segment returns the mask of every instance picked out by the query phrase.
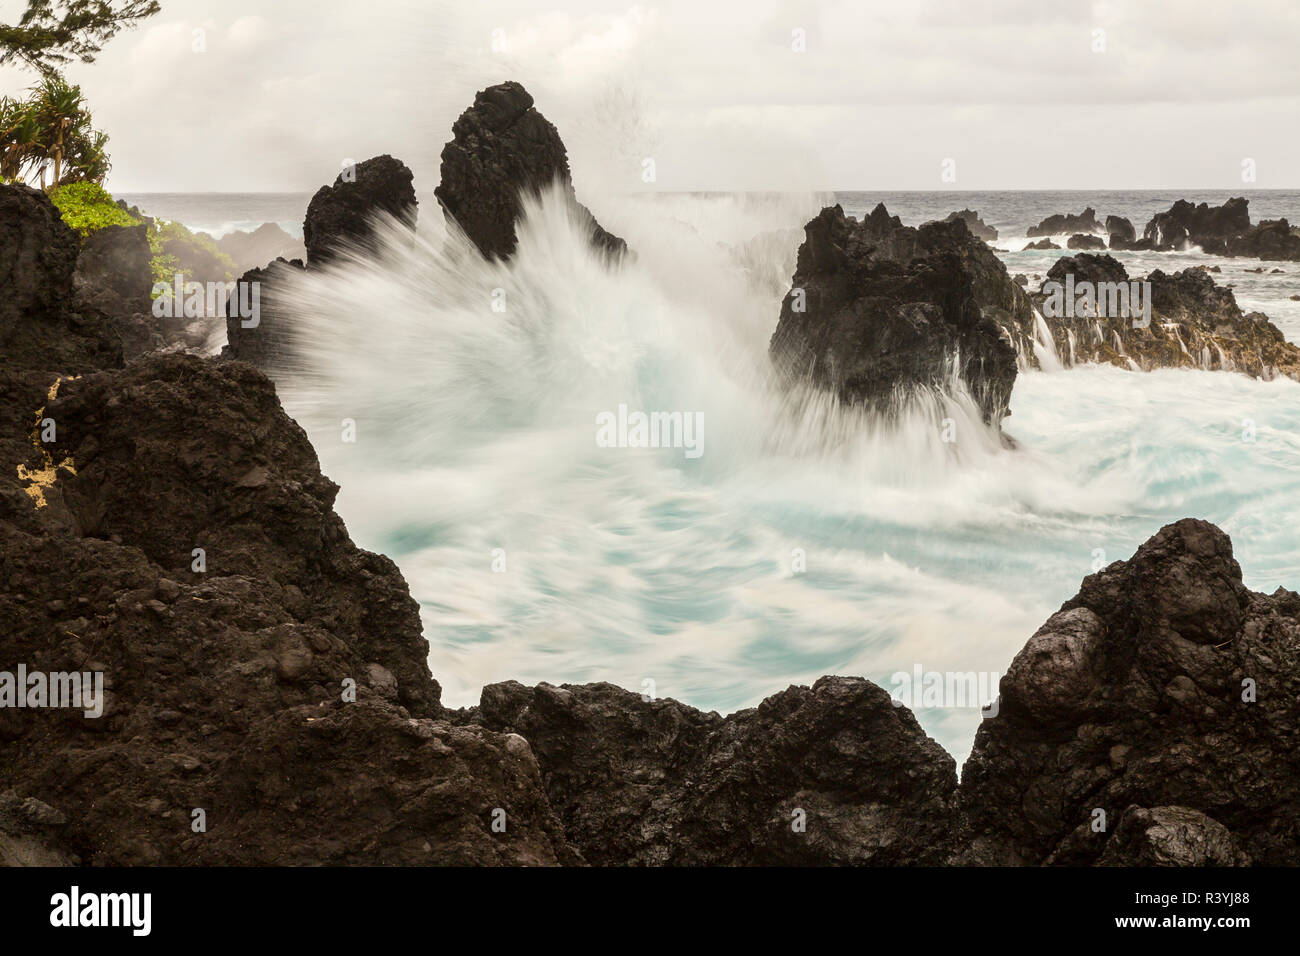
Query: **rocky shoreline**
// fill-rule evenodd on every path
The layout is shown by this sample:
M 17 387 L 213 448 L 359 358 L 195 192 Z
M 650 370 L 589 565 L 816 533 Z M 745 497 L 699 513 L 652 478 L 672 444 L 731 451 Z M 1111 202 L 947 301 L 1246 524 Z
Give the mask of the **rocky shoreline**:
M 828 676 L 727 716 L 605 685 L 489 684 L 475 708 L 445 708 L 411 593 L 393 561 L 357 548 L 333 507 L 336 494 L 302 428 L 285 413 L 266 371 L 293 349 L 291 331 L 273 309 L 275 278 L 261 273 L 271 303 L 256 329 L 235 328 L 224 358 L 186 354 L 185 325 L 149 323 L 130 285 L 139 250 L 126 232 L 82 245 L 39 191 L 0 185 L 0 447 L 9 466 L 0 473 L 0 619 L 7 623 L 0 669 L 103 672 L 108 692 L 101 718 L 61 709 L 0 710 L 0 863 L 26 865 L 1264 865 L 1300 863 L 1300 595 L 1248 591 L 1223 531 L 1189 518 L 1163 528 L 1129 558 L 1091 575 L 1013 659 L 963 770 L 885 690 L 861 678 Z M 888 382 L 934 382 L 940 356 L 955 342 L 972 362 L 960 369 L 995 424 L 1005 411 L 1017 367 L 1011 332 L 1035 329 L 1033 302 L 961 216 L 913 229 L 880 207 L 858 224 L 833 207 L 809 224 L 793 287 L 805 289 L 809 310 L 796 312 L 788 295 L 773 342 L 774 358 L 842 351 L 863 373 L 819 379 L 857 401 L 873 394 L 844 384 L 879 380 L 878 353 L 825 324 L 887 314 L 886 337 L 923 327 Z M 443 210 L 485 255 L 510 256 L 520 175 L 535 189 L 558 177 L 590 224 L 593 243 L 614 262 L 631 253 L 577 204 L 559 137 L 516 83 L 481 92 L 444 152 Z M 318 193 L 308 217 L 307 261 L 274 268 L 321 269 L 341 248 L 367 243 L 370 210 L 414 216 L 404 165 L 382 156 Z M 1160 316 L 1206 309 L 1204 282 L 1180 274 L 1157 301 Z M 1245 321 L 1220 298 L 1221 324 Z M 526 167 L 515 164 L 522 143 L 534 150 Z

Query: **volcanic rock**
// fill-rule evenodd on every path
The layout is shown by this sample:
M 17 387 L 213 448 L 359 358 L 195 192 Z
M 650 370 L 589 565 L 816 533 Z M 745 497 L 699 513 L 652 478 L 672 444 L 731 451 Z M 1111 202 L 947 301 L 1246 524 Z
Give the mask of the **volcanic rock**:
M 1148 276 L 1152 322 L 1143 328 L 1138 315 L 1105 314 L 1094 317 L 1053 315 L 1046 307 L 1047 295 L 1043 289 L 1032 296 L 1056 342 L 1072 342 L 1071 349 L 1060 357 L 1066 365 L 1089 361 L 1145 370 L 1167 367 L 1190 367 L 1211 370 L 1233 370 L 1268 380 L 1280 374 L 1300 379 L 1300 348 L 1286 342 L 1284 334 L 1261 313 L 1242 313 L 1230 289 L 1218 286 L 1205 268 L 1193 268 L 1169 275 L 1157 269 Z M 1059 259 L 1048 272 L 1047 279 L 1065 286 L 1070 275 L 1076 288 L 1082 283 L 1130 283 L 1130 277 L 1122 263 L 1110 255 L 1083 254 Z
M 998 237 L 998 232 L 996 228 L 989 226 L 980 219 L 978 212 L 968 209 L 963 209 L 949 214 L 944 221 L 951 221 L 955 219 L 962 219 L 965 223 L 973 236 L 987 242 L 995 241 Z
M 0 184 L 0 355 L 23 368 L 78 372 L 104 364 L 121 363 L 121 340 L 92 317 L 86 323 L 73 313 L 74 278 L 81 246 L 76 233 L 64 223 L 58 211 L 43 192 L 23 185 Z
M 1275 220 L 1264 220 L 1238 235 L 1232 236 L 1224 241 L 1223 250 L 1226 255 L 1258 258 L 1265 261 L 1300 261 L 1300 237 L 1285 219 Z
M 565 148 L 555 127 L 535 108 L 533 98 L 519 83 L 511 81 L 481 90 L 453 126 L 453 139 L 446 144 L 441 155 L 441 181 L 435 192 L 449 221 L 464 231 L 485 257 L 510 258 L 518 244 L 514 226 L 522 213 L 524 196 L 542 191 L 557 182 L 567 194 L 578 216 L 589 228 L 593 245 L 611 259 L 618 259 L 627 252 L 626 242 L 606 232 L 576 199 Z
M 376 217 L 387 215 L 410 228 L 414 227 L 418 205 L 413 186 L 413 174 L 403 163 L 386 154 L 362 162 L 340 173 L 333 185 L 321 187 L 310 201 L 303 226 L 308 266 L 321 266 L 337 257 L 342 250 L 351 248 L 372 252 L 377 248 L 374 227 Z
M 226 345 L 222 351 L 222 357 L 251 363 L 273 375 L 284 369 L 293 359 L 294 327 L 291 314 L 284 301 L 288 288 L 305 267 L 300 260 L 287 261 L 279 259 L 260 269 L 253 269 L 242 275 L 226 305 Z M 258 315 L 245 317 L 242 306 L 252 302 L 251 291 L 257 289 Z
M 989 864 L 1060 862 L 1145 863 L 1253 861 L 1265 865 L 1296 864 L 1300 811 L 1300 596 L 1280 588 L 1270 596 L 1246 589 L 1226 534 L 1207 522 L 1186 518 L 1163 528 L 1132 556 L 1084 579 L 1082 590 L 1045 623 L 1016 657 L 1003 679 L 997 717 L 982 722 L 963 774 L 959 800 L 963 828 L 959 860 Z
M 1095 235 L 1075 234 L 1070 237 L 1067 242 L 1067 248 L 1071 249 L 1086 250 L 1097 250 L 1106 248 L 1106 242 L 1100 237 Z
M 1127 248 L 1136 240 L 1136 231 L 1131 221 L 1123 217 L 1108 215 L 1105 221 L 1105 230 L 1108 235 L 1110 248 L 1120 250 Z
M 532 744 L 548 796 L 564 822 L 565 832 L 590 863 L 603 864 L 669 865 L 921 865 L 939 860 L 956 780 L 954 762 L 882 688 L 858 678 L 823 677 L 810 687 L 794 687 L 765 699 L 758 707 L 720 718 L 669 700 L 650 700 L 608 684 L 525 687 L 515 682 L 485 686 L 477 718 L 492 729 L 519 734 Z
M 1230 199 L 1221 206 L 1213 208 L 1204 202 L 1196 205 L 1186 200 L 1177 200 L 1168 211 L 1156 214 L 1146 225 L 1143 235 L 1159 250 L 1177 250 L 1189 244 L 1209 246 L 1206 251 L 1217 251 L 1228 238 L 1247 232 L 1250 227 L 1248 200 L 1239 197 Z
M 1078 233 L 1102 233 L 1102 225 L 1097 221 L 1095 210 L 1091 207 L 1086 207 L 1081 214 L 1054 214 L 1044 219 L 1036 226 L 1029 227 L 1025 232 L 1028 238 Z
M 962 380 L 981 405 L 986 421 L 997 426 L 1005 414 L 1016 372 L 1015 353 L 994 319 L 983 316 L 972 285 L 972 274 L 953 240 L 958 236 L 968 256 L 975 257 L 968 244 L 976 244 L 996 261 L 995 255 L 971 235 L 962 220 L 926 224 L 918 230 L 903 226 L 880 205 L 860 223 L 845 216 L 840 205 L 826 208 L 805 226 L 805 240 L 800 248 L 791 292 L 786 296 L 769 351 L 779 370 L 790 380 L 805 380 L 839 395 L 840 399 L 890 409 L 917 389 L 949 387 L 954 376 Z M 1001 267 L 1000 276 L 1009 297 L 1023 294 Z

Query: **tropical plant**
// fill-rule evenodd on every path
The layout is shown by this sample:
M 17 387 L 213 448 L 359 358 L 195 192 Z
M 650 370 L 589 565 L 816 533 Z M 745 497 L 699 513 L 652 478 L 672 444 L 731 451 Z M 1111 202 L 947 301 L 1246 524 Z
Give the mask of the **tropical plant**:
M 97 183 L 83 181 L 54 188 L 49 191 L 51 201 L 59 211 L 62 219 L 82 237 L 105 227 L 119 225 L 128 226 L 140 224 L 141 220 L 119 206 L 105 189 Z
M 27 8 L 17 24 L 0 24 L 0 65 L 15 62 L 29 66 L 49 76 L 73 60 L 92 62 L 105 43 L 122 29 L 134 26 L 160 10 L 158 0 L 28 0 Z
M 80 87 L 69 85 L 61 76 L 50 74 L 30 90 L 28 99 L 22 101 L 6 98 L 0 104 L 0 177 L 12 181 L 38 174 L 41 187 L 46 189 L 46 174 L 53 170 L 52 187 L 80 181 L 102 182 L 111 167 L 106 150 L 107 135 L 94 129 Z

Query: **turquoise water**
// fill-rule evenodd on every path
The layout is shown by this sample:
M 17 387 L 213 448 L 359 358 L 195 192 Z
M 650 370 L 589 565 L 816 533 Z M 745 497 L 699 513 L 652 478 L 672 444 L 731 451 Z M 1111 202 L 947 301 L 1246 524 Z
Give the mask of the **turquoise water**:
M 766 353 L 802 229 L 824 197 L 685 196 L 613 200 L 594 206 L 604 225 L 627 238 L 639 257 L 615 274 L 593 259 L 558 202 L 533 207 L 510 266 L 484 263 L 427 221 L 416 244 L 395 239 L 380 258 L 304 279 L 296 294 L 307 347 L 301 366 L 278 382 L 287 409 L 307 428 L 327 473 L 343 487 L 337 505 L 357 543 L 395 558 L 421 605 L 432 668 L 450 705 L 475 703 L 483 683 L 499 680 L 574 682 L 604 680 L 724 712 L 753 704 L 777 690 L 830 673 L 863 675 L 887 687 L 897 671 L 1003 673 L 1024 642 L 1098 564 L 1125 558 L 1164 523 L 1186 516 L 1208 518 L 1229 531 L 1251 587 L 1299 586 L 1300 384 L 1181 369 L 1143 374 L 1103 366 L 1020 374 L 1006 427 L 1022 448 L 1005 451 L 963 395 L 918 400 L 892 428 L 815 395 L 785 395 L 771 383 Z M 620 405 L 703 415 L 704 454 L 689 460 L 680 448 L 599 447 L 595 417 Z M 959 759 L 968 752 L 980 711 L 952 706 L 916 710 L 926 730 Z M 1292 264 L 1285 275 L 1253 279 L 1249 296 L 1272 314 L 1300 289 Z M 972 203 L 945 193 L 892 206 L 914 223 Z M 1083 207 L 1074 197 L 1036 196 L 1023 221 Z M 978 200 L 987 220 L 1006 224 L 992 198 Z M 355 444 L 339 439 L 345 417 L 358 423 Z M 1196 255 L 1164 257 L 1165 264 L 1205 260 Z M 1033 265 L 1008 252 L 1013 272 Z M 1254 264 L 1223 261 L 1225 275 Z M 1090 199 L 1100 212 L 1133 215 Z

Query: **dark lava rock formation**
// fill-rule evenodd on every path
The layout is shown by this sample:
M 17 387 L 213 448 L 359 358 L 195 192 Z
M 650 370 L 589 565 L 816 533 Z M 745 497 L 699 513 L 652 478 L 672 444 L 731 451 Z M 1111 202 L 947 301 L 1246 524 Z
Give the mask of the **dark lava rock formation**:
M 1143 236 L 1152 242 L 1157 249 L 1166 250 L 1178 249 L 1190 243 L 1199 245 L 1205 242 L 1215 243 L 1245 232 L 1250 226 L 1248 200 L 1239 197 L 1227 200 L 1221 207 L 1211 207 L 1202 201 L 1198 206 L 1186 200 L 1177 200 L 1168 211 L 1156 214 L 1146 225 Z
M 356 549 L 331 505 L 338 488 L 323 477 L 305 433 L 282 412 L 269 379 L 247 364 L 156 354 L 126 367 L 44 385 L 4 389 L 4 452 L 58 463 L 40 485 L 8 470 L 0 488 L 0 619 L 5 622 L 3 670 L 102 671 L 108 688 L 105 712 L 98 720 L 67 710 L 0 710 L 0 761 L 17 798 L 46 804 L 63 819 L 55 849 L 87 864 L 302 863 L 548 863 L 577 861 L 543 795 L 530 748 L 516 737 L 448 724 L 427 666 L 417 607 L 391 560 Z M 58 422 L 58 441 L 46 447 L 26 433 L 38 412 Z M 505 833 L 490 828 L 497 807 L 508 815 Z
M 310 201 L 303 225 L 307 261 L 277 259 L 263 268 L 252 268 L 242 274 L 225 308 L 227 343 L 222 353 L 225 358 L 247 361 L 274 375 L 283 371 L 293 358 L 293 323 L 284 302 L 286 286 L 297 270 L 325 267 L 347 253 L 363 255 L 377 253 L 380 243 L 374 225 L 386 216 L 413 230 L 416 221 L 417 204 L 411 171 L 402 162 L 386 154 L 361 162 L 339 174 L 333 185 L 321 187 Z M 259 316 L 243 315 L 240 306 L 252 298 L 241 299 L 241 286 L 250 288 L 258 288 Z
M 1110 248 L 1118 250 L 1129 248 L 1136 242 L 1136 231 L 1131 221 L 1126 218 L 1112 215 L 1107 215 L 1105 222 L 1105 230 L 1108 236 Z
M 1230 289 L 1217 286 L 1209 271 L 1197 266 L 1170 275 L 1156 269 L 1145 279 L 1150 283 L 1151 321 L 1145 328 L 1135 324 L 1135 318 L 1118 316 L 1070 317 L 1049 314 L 1043 289 L 1031 296 L 1043 314 L 1063 364 L 1068 366 L 1082 362 L 1102 362 L 1142 370 L 1170 367 L 1183 367 L 1235 371 L 1266 379 L 1282 375 L 1300 380 L 1300 348 L 1286 341 L 1282 332 L 1262 313 L 1243 313 Z M 1122 263 L 1110 255 L 1083 254 L 1059 259 L 1048 272 L 1046 280 L 1064 285 L 1070 275 L 1075 283 L 1129 283 L 1130 277 Z
M 429 668 L 417 605 L 393 562 L 355 547 L 333 506 L 336 494 L 303 430 L 285 414 L 267 375 L 248 363 L 159 351 L 123 364 L 120 315 L 76 310 L 75 275 L 106 281 L 117 274 L 116 237 L 86 258 L 41 193 L 0 185 L 0 672 L 89 672 L 104 677 L 101 715 L 61 707 L 0 708 L 0 865 L 582 864 L 639 865 L 848 864 L 1262 865 L 1300 863 L 1300 594 L 1247 590 L 1226 534 L 1191 518 L 1165 527 L 1130 558 L 1094 574 L 1028 642 L 1002 679 L 998 713 L 983 721 L 959 784 L 953 761 L 883 689 L 857 677 L 826 677 L 725 717 L 607 686 L 488 685 L 477 708 L 447 710 Z M 858 327 L 860 341 L 896 337 L 917 375 L 934 371 L 919 336 L 986 350 L 985 392 L 1010 391 L 1015 359 L 989 315 L 1017 310 L 963 220 L 905 228 L 882 207 L 858 224 L 833 207 L 809 224 L 798 271 L 836 346 L 855 341 L 836 326 Z M 1192 271 L 1151 279 L 1164 314 L 1231 305 Z M 1109 257 L 1088 257 L 1081 267 L 1117 275 Z
M 790 293 L 784 298 L 780 319 L 768 349 L 779 370 L 791 381 L 805 381 L 838 394 L 842 400 L 892 409 L 919 389 L 943 389 L 959 376 L 979 403 L 986 421 L 997 426 L 1005 415 L 1016 372 L 1016 356 L 993 317 L 984 317 L 974 284 L 981 261 L 975 245 L 996 265 L 997 292 L 1012 306 L 1023 294 L 985 244 L 971 236 L 962 219 L 906 228 L 881 205 L 860 222 L 846 216 L 839 205 L 825 209 L 806 225 Z
M 1098 235 L 1085 235 L 1082 233 L 1077 233 L 1069 238 L 1065 244 L 1067 248 L 1106 248 L 1106 241 Z
M 102 362 L 121 361 L 121 347 L 93 323 L 85 323 L 72 310 L 75 272 L 81 245 L 75 232 L 63 222 L 58 211 L 43 192 L 23 185 L 0 185 L 0 353 L 23 368 L 82 368 Z
M 1268 261 L 1300 261 L 1300 236 L 1286 219 L 1261 221 L 1253 226 L 1250 221 L 1247 198 L 1238 197 L 1227 200 L 1222 206 L 1212 207 L 1205 202 L 1195 205 L 1185 200 L 1178 200 L 1168 211 L 1156 214 L 1144 229 L 1144 240 L 1153 248 L 1160 250 L 1177 250 L 1192 245 L 1200 246 L 1206 253 L 1234 257 L 1250 257 Z
M 627 253 L 626 242 L 602 229 L 588 210 L 577 201 L 570 174 L 566 150 L 556 128 L 535 108 L 533 98 L 519 83 L 511 81 L 478 92 L 473 103 L 453 125 L 453 139 L 446 144 L 441 155 L 441 182 L 435 192 L 449 221 L 464 231 L 485 257 L 510 258 L 517 246 L 515 224 L 522 212 L 522 197 L 558 183 L 567 193 L 579 218 L 590 226 L 593 245 L 613 260 Z
M 1281 589 L 1269 596 L 1245 589 L 1227 535 L 1207 522 L 1185 519 L 1162 529 L 1132 556 L 1084 579 L 1082 588 L 1027 643 L 1002 679 L 999 715 L 982 723 L 960 787 L 962 861 L 1001 864 L 1225 864 L 1249 861 L 1269 865 L 1300 863 L 1300 595 Z
M 1050 239 L 1044 238 L 1034 242 L 1027 243 L 1022 251 L 1039 250 L 1059 250 L 1061 247 Z
M 792 687 L 726 719 L 670 700 L 650 700 L 608 684 L 525 687 L 516 682 L 486 686 L 475 718 L 493 729 L 521 734 L 533 746 L 548 798 L 564 823 L 565 832 L 590 863 L 650 865 L 914 865 L 940 862 L 956 779 L 954 762 L 882 688 L 858 678 L 824 677 L 810 687 Z
M 1067 241 L 1067 249 L 1090 250 L 1106 249 L 1106 241 L 1099 236 L 1087 234 L 1074 234 Z
M 1026 231 L 1026 236 L 1030 238 L 1058 235 L 1081 233 L 1100 234 L 1103 230 L 1102 224 L 1097 221 L 1095 210 L 1091 207 L 1086 207 L 1081 214 L 1054 214 L 1044 219 L 1036 226 L 1029 227 Z
M 999 238 L 997 229 L 988 225 L 981 220 L 977 211 L 963 209 L 949 214 L 944 221 L 951 221 L 955 219 L 960 219 L 964 221 L 972 235 L 987 242 L 991 242 Z
M 292 361 L 294 332 L 291 316 L 283 300 L 295 275 L 303 271 L 306 266 L 299 260 L 287 261 L 279 259 L 262 268 L 249 270 L 239 280 L 240 285 L 256 283 L 258 291 L 258 315 L 248 316 L 243 315 L 243 305 L 251 302 L 251 287 L 247 295 L 238 285 L 226 305 L 226 323 L 227 344 L 222 353 L 223 357 L 248 362 L 275 376 Z
M 417 211 L 417 201 L 413 185 L 413 173 L 400 161 L 386 154 L 362 162 L 340 173 L 333 185 L 321 187 L 310 201 L 303 224 L 304 240 L 308 266 L 321 266 L 336 258 L 343 249 L 353 248 L 372 251 L 377 247 L 373 227 L 375 217 L 385 214 L 413 228 Z

